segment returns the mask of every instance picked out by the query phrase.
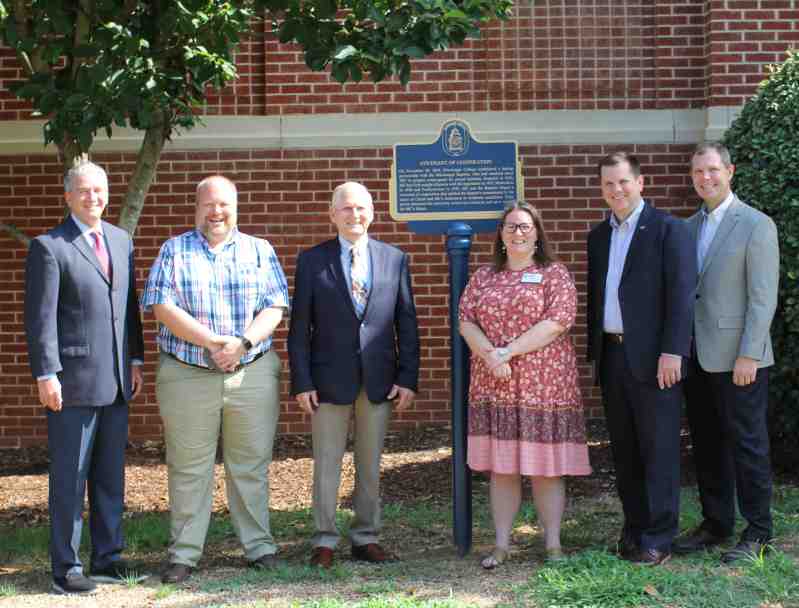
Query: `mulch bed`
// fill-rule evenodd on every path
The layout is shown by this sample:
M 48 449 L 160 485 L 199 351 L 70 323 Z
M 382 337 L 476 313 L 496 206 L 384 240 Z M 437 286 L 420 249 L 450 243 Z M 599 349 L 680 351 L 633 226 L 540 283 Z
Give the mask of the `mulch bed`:
M 451 444 L 450 429 L 446 427 L 431 427 L 412 431 L 388 433 L 383 459 L 381 488 L 384 504 L 422 500 L 449 501 L 451 493 Z M 17 450 L 0 450 L 0 525 L 33 525 L 47 521 L 48 461 L 46 447 L 30 447 Z M 309 436 L 277 436 L 275 444 L 273 461 L 270 467 L 270 509 L 293 510 L 310 507 L 312 470 L 311 441 Z M 129 513 L 168 511 L 167 474 L 164 458 L 164 445 L 160 442 L 146 442 L 128 446 L 126 481 L 126 508 Z M 613 490 L 613 466 L 608 442 L 602 424 L 590 424 L 589 429 L 590 458 L 594 475 L 569 479 L 569 493 L 573 496 L 593 496 Z M 341 499 L 345 506 L 349 506 L 354 478 L 354 469 L 351 456 L 348 452 L 342 471 Z M 217 464 L 214 512 L 226 512 L 224 472 L 222 465 Z M 686 436 L 682 471 L 685 483 L 692 483 Z M 474 475 L 473 493 L 487 493 L 485 476 Z

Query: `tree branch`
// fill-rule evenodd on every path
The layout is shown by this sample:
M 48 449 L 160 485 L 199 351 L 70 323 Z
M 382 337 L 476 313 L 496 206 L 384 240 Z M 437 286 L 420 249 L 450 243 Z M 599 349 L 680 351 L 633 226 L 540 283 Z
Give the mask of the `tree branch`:
M 18 241 L 24 244 L 27 249 L 30 245 L 31 239 L 26 235 L 18 228 L 12 224 L 0 223 L 0 232 L 5 232 L 7 233 Z

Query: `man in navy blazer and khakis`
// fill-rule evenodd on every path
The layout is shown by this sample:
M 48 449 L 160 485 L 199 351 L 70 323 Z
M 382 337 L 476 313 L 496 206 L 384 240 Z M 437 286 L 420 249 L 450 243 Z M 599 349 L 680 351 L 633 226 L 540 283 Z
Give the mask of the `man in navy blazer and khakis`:
M 367 232 L 374 216 L 372 196 L 360 183 L 347 182 L 334 189 L 329 217 L 338 230 L 338 236 L 301 253 L 298 257 L 288 344 L 291 368 L 291 390 L 302 409 L 311 415 L 314 460 L 313 503 L 315 530 L 311 565 L 330 568 L 339 536 L 335 521 L 342 458 L 345 450 L 350 416 L 354 409 L 354 454 L 356 477 L 353 499 L 355 515 L 350 527 L 353 558 L 378 563 L 396 558 L 377 543 L 380 524 L 379 469 L 384 438 L 392 409 L 405 410 L 413 401 L 417 388 L 420 356 L 419 337 L 407 255 L 395 247 L 368 237 Z
M 688 553 L 721 544 L 732 536 L 735 522 L 735 494 L 740 512 L 748 524 L 735 547 L 722 553 L 721 560 L 729 564 L 745 558 L 759 556 L 772 540 L 773 525 L 770 507 L 772 488 L 767 421 L 768 393 L 768 368 L 774 364 L 770 327 L 777 306 L 779 271 L 779 251 L 777 229 L 772 219 L 741 201 L 730 189 L 735 167 L 725 146 L 715 141 L 698 145 L 692 159 L 692 178 L 695 189 L 703 201 L 702 209 L 688 220 L 699 270 L 695 304 L 694 336 L 695 340 L 691 374 L 685 384 L 687 412 L 691 432 L 703 520 L 699 527 L 679 538 L 675 544 L 675 552 Z
M 678 525 L 680 485 L 680 414 L 682 402 L 681 384 L 690 350 L 696 264 L 685 222 L 647 204 L 641 197 L 644 183 L 636 157 L 618 151 L 603 158 L 599 164 L 602 194 L 612 214 L 592 229 L 588 238 L 588 359 L 595 362 L 595 376 L 600 383 L 616 473 L 616 482 L 624 513 L 624 524 L 616 550 L 622 558 L 644 566 L 656 566 L 669 560 Z
M 100 219 L 108 201 L 108 182 L 104 169 L 87 161 L 70 170 L 65 177 L 65 199 L 71 213 L 60 225 L 32 241 L 26 264 L 25 321 L 30 365 L 38 387 L 39 401 L 47 410 L 50 475 L 49 508 L 51 524 L 50 544 L 54 592 L 63 593 L 92 592 L 96 584 L 84 575 L 79 552 L 84 496 L 87 482 L 90 506 L 91 578 L 100 582 L 122 582 L 132 576 L 121 556 L 123 548 L 122 519 L 124 495 L 124 456 L 128 427 L 128 402 L 140 392 L 142 385 L 143 336 L 135 288 L 133 244 L 128 233 Z

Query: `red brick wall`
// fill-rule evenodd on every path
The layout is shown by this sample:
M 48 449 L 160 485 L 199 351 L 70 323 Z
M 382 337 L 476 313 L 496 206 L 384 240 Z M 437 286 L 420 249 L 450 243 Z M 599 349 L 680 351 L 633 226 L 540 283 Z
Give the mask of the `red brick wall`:
M 743 104 L 763 78 L 765 65 L 781 62 L 785 58 L 786 48 L 799 48 L 799 7 L 794 0 L 706 0 L 707 12 L 706 22 L 707 44 L 708 106 L 737 106 Z
M 189 228 L 193 221 L 193 191 L 198 179 L 212 172 L 223 172 L 237 182 L 240 193 L 239 220 L 242 231 L 270 239 L 292 284 L 297 253 L 333 234 L 326 214 L 332 187 L 346 179 L 362 180 L 375 195 L 377 215 L 370 233 L 409 251 L 422 340 L 422 366 L 419 395 L 414 409 L 398 416 L 395 428 L 449 421 L 449 346 L 447 266 L 444 237 L 412 235 L 388 216 L 387 189 L 390 149 L 359 150 L 326 150 L 169 153 L 164 157 L 136 233 L 137 269 L 140 290 L 151 264 L 164 240 Z M 572 331 L 582 357 L 584 312 L 585 238 L 589 226 L 603 218 L 604 210 L 595 176 L 595 163 L 610 147 L 577 145 L 571 146 L 522 146 L 521 151 L 526 197 L 542 209 L 547 229 L 581 289 L 580 324 Z M 42 441 L 46 433 L 45 418 L 39 405 L 28 366 L 23 325 L 24 247 L 2 234 L 0 248 L 5 253 L 0 278 L 4 286 L 0 298 L 0 447 L 14 447 Z M 32 237 L 57 224 L 63 213 L 58 164 L 49 156 L 0 157 L 0 222 L 12 222 Z M 649 145 L 632 148 L 641 156 L 648 182 L 644 193 L 663 207 L 687 214 L 692 194 L 686 171 L 691 146 Z M 155 376 L 155 324 L 150 313 L 145 318 L 147 352 L 145 372 L 146 391 L 131 410 L 131 437 L 137 440 L 160 437 L 160 421 L 153 391 Z M 105 154 L 94 157 L 110 172 L 112 196 L 110 221 L 133 163 L 132 155 Z M 308 420 L 288 397 L 285 373 L 279 432 L 308 432 Z M 590 416 L 601 416 L 588 366 L 581 363 L 581 376 Z M 483 234 L 476 239 L 472 257 L 474 264 L 489 262 L 492 237 Z M 278 332 L 277 349 L 285 361 L 285 323 Z

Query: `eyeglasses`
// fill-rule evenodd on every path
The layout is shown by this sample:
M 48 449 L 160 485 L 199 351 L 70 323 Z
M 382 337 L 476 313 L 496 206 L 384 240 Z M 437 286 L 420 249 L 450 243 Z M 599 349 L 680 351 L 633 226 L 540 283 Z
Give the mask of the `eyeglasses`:
M 514 234 L 518 229 L 523 235 L 528 233 L 533 229 L 533 224 L 527 223 L 508 223 L 503 223 L 503 228 L 504 232 L 510 234 Z

